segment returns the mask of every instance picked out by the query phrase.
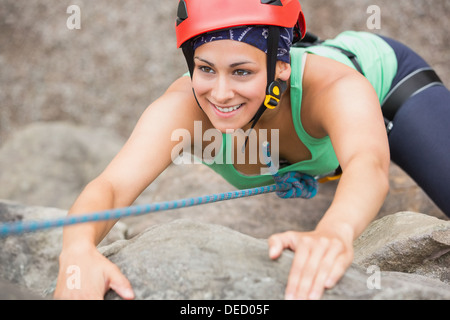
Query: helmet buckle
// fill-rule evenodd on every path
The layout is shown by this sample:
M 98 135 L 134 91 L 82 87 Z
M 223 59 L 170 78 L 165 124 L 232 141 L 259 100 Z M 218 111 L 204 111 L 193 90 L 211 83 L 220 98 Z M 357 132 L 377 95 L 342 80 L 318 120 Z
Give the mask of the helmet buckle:
M 278 81 L 273 81 L 269 86 L 268 85 L 267 92 L 264 104 L 268 109 L 275 109 L 278 105 L 280 101 L 282 95 L 287 88 L 287 86 L 286 82 L 280 80 Z

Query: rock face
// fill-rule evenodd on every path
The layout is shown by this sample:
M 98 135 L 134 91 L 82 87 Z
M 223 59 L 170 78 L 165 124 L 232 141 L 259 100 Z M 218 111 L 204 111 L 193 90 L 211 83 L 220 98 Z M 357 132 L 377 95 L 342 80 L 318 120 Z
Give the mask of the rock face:
M 374 222 L 355 243 L 355 263 L 364 267 L 375 265 L 385 270 L 419 274 L 445 282 L 450 284 L 450 235 L 449 222 L 432 217 L 409 212 L 405 212 L 395 215 L 388 216 L 381 220 Z
M 191 219 L 179 219 L 153 226 L 131 239 L 125 239 L 127 223 L 119 223 L 99 247 L 100 251 L 119 267 L 130 281 L 135 291 L 137 299 L 208 300 L 238 299 L 247 300 L 282 300 L 293 256 L 292 252 L 286 252 L 276 261 L 269 260 L 267 241 L 250 236 L 221 225 L 204 223 Z M 355 262 L 337 286 L 325 293 L 324 299 L 450 299 L 450 282 L 448 278 L 450 251 L 450 222 L 415 213 L 398 213 L 373 222 L 362 236 L 355 243 Z M 39 233 L 3 238 L 0 250 L 0 291 L 3 299 L 25 299 L 42 298 L 51 299 L 57 273 L 61 236 L 61 229 L 56 229 Z M 2 202 L 0 206 L 0 221 L 39 220 L 59 217 L 65 215 L 65 211 L 39 207 L 27 207 L 9 202 Z M 397 237 L 385 237 L 396 230 L 391 226 L 403 226 L 407 231 Z M 108 292 L 105 299 L 119 299 L 115 293 Z M 401 251 L 403 255 L 394 253 Z
M 7 237 L 6 239 L 0 238 L 1 243 L 0 254 L 0 279 L 6 281 L 13 283 L 27 289 L 36 294 L 45 295 L 45 290 L 50 288 L 58 271 L 58 258 L 62 243 L 62 229 L 55 229 L 53 230 L 18 236 Z M 26 221 L 54 219 L 60 218 L 67 215 L 67 211 L 53 208 L 37 207 L 28 207 L 8 201 L 0 201 L 0 223 L 15 221 Z M 107 244 L 113 241 L 123 239 L 123 228 L 122 224 L 118 224 L 113 232 L 105 238 L 103 244 Z
M 71 3 L 55 0 L 35 2 L 26 0 L 1 0 L 0 5 L 0 74 L 0 102 L 0 141 L 7 139 L 19 127 L 37 121 L 68 121 L 86 125 L 106 127 L 128 136 L 142 111 L 164 91 L 172 81 L 187 71 L 182 52 L 176 47 L 175 30 L 175 20 L 178 1 L 134 0 L 103 0 L 91 1 L 81 0 Z M 417 50 L 436 70 L 446 84 L 450 81 L 448 70 L 449 35 L 445 27 L 450 11 L 448 0 L 434 0 L 432 6 L 428 0 L 405 1 L 379 0 L 375 2 L 356 0 L 334 1 L 322 0 L 300 0 L 306 16 L 308 30 L 324 38 L 334 37 L 343 30 L 356 30 L 377 33 L 397 39 Z M 70 30 L 66 25 L 70 15 L 66 11 L 71 4 L 79 5 L 81 12 L 81 30 Z M 379 28 L 373 29 L 368 22 L 376 11 L 370 10 L 375 3 L 379 13 Z
M 51 123 L 39 122 L 25 127 L 16 135 L 0 146 L 0 167 L 9 169 L 0 171 L 0 198 L 35 205 L 68 209 L 75 199 L 75 194 L 79 193 L 90 180 L 101 172 L 112 158 L 120 149 L 124 142 L 120 137 L 110 130 L 90 128 L 79 126 L 65 122 L 55 122 Z
M 282 299 L 285 285 L 285 280 L 289 271 L 290 260 L 288 255 L 273 264 L 268 257 L 268 251 L 266 241 L 253 238 L 221 226 L 200 223 L 189 220 L 178 220 L 168 224 L 152 227 L 142 234 L 131 240 L 115 243 L 103 249 L 105 255 L 118 265 L 137 289 L 136 293 L 140 298 L 151 299 Z
M 276 262 L 269 260 L 267 241 L 253 238 L 220 226 L 204 224 L 187 220 L 179 220 L 171 223 L 151 228 L 133 240 L 113 244 L 103 249 L 105 255 L 118 265 L 134 286 L 138 297 L 142 299 L 213 299 L 228 300 L 232 299 L 247 300 L 282 300 L 293 256 L 292 252 L 287 252 Z M 327 292 L 324 299 L 450 299 L 450 285 L 418 275 L 393 272 L 380 272 L 380 288 L 369 288 L 368 284 L 370 276 L 361 268 L 356 265 L 349 269 L 346 275 L 336 288 Z M 450 224 L 446 224 L 447 241 L 450 239 Z M 115 294 L 108 294 L 106 298 L 113 298 Z

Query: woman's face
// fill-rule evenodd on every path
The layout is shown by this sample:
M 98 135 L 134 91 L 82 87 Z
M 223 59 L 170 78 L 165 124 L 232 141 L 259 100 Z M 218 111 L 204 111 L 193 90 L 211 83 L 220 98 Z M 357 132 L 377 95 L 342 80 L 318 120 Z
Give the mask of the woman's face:
M 201 45 L 195 52 L 194 58 L 195 66 L 193 78 L 193 86 L 199 103 L 215 128 L 224 133 L 228 130 L 236 130 L 242 128 L 252 120 L 265 98 L 265 93 L 267 82 L 266 54 L 253 46 L 233 40 L 220 40 Z

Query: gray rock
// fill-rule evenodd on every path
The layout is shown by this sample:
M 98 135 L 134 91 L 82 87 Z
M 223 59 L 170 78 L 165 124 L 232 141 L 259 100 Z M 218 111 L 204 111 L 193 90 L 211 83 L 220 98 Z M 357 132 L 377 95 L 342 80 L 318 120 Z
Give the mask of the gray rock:
M 65 13 L 70 3 L 54 0 L 35 2 L 24 0 L 1 0 L 0 9 L 0 71 L 0 102 L 0 140 L 4 140 L 20 127 L 35 121 L 69 121 L 87 125 L 107 127 L 127 136 L 145 107 L 165 90 L 171 82 L 187 70 L 181 51 L 176 48 L 175 29 L 176 1 L 136 0 L 113 0 L 79 1 L 81 12 L 81 30 L 70 30 L 65 26 L 69 15 Z M 448 71 L 449 35 L 445 27 L 450 9 L 447 0 L 434 0 L 432 6 L 428 0 L 405 1 L 378 0 L 374 2 L 367 0 L 330 1 L 326 0 L 301 0 L 309 30 L 324 38 L 333 37 L 343 30 L 351 29 L 377 33 L 395 38 L 409 45 L 421 54 L 435 67 L 445 83 L 449 84 L 450 76 Z M 375 4 L 381 9 L 381 29 L 371 30 L 366 24 L 370 16 L 367 12 L 368 7 Z
M 450 286 L 442 282 L 419 275 L 406 273 L 394 272 L 381 272 L 375 276 L 379 277 L 379 286 L 375 285 L 371 278 L 376 275 L 369 270 L 365 270 L 354 264 L 348 270 L 336 287 L 324 293 L 324 300 L 450 300 Z
M 121 269 L 131 282 L 138 299 L 161 300 L 169 299 L 176 300 L 228 300 L 232 299 L 245 300 L 279 300 L 284 298 L 284 292 L 293 256 L 292 252 L 285 252 L 279 260 L 273 261 L 269 259 L 267 241 L 253 238 L 221 226 L 204 224 L 187 220 L 179 220 L 171 223 L 151 228 L 132 240 L 118 242 L 102 249 L 105 255 Z M 323 299 L 369 299 L 373 300 L 384 299 L 450 299 L 450 285 L 418 275 L 389 272 L 379 272 L 379 287 L 369 287 L 371 274 L 354 264 L 335 288 L 326 292 Z M 118 299 L 117 295 L 111 292 L 106 295 L 106 299 Z
M 66 122 L 48 123 L 37 122 L 28 126 L 0 147 L 0 168 L 8 168 L 8 170 L 0 170 L 0 199 L 6 199 L 19 202 L 33 206 L 41 206 L 68 209 L 88 182 L 100 174 L 123 145 L 124 140 L 109 130 L 89 128 L 74 125 Z
M 286 251 L 278 261 L 271 261 L 268 256 L 267 240 L 250 236 L 224 226 L 185 219 L 178 220 L 153 226 L 131 239 L 126 239 L 126 224 L 119 224 L 99 247 L 102 253 L 117 264 L 133 285 L 138 299 L 244 299 L 260 299 L 275 300 L 282 299 L 293 255 Z M 411 248 L 416 247 L 425 252 L 434 252 L 426 247 L 429 241 L 421 242 L 431 230 L 444 230 L 448 223 L 438 219 L 416 214 L 419 219 L 413 219 L 407 214 L 398 214 L 375 222 L 369 227 L 365 236 L 356 242 L 357 248 L 354 264 L 335 288 L 326 292 L 324 299 L 450 299 L 450 286 L 429 273 L 397 272 L 380 268 L 374 272 L 369 270 L 368 262 L 360 257 L 362 248 L 361 243 L 370 239 L 376 249 L 386 235 L 382 232 L 384 224 L 389 232 L 390 224 L 405 225 L 412 231 L 406 236 L 399 236 L 405 244 L 408 240 Z M 22 293 L 25 287 L 29 294 L 50 299 L 58 271 L 58 257 L 60 249 L 62 232 L 59 228 L 48 231 L 8 237 L 2 240 L 0 251 L 0 278 L 4 283 L 0 287 L 11 293 L 11 283 Z M 0 222 L 10 221 L 51 219 L 67 215 L 65 210 L 40 207 L 30 207 L 3 201 L 0 206 Z M 448 267 L 447 252 L 433 262 L 436 271 Z M 446 233 L 433 233 L 435 241 L 446 244 Z M 410 265 L 410 261 L 394 255 L 391 263 Z M 375 267 L 381 266 L 388 261 L 386 256 L 379 261 L 373 259 L 369 261 Z M 110 300 L 119 298 L 110 291 L 105 297 Z M 370 286 L 373 276 L 376 280 L 374 288 Z M 379 247 L 381 251 L 389 249 L 389 245 Z M 429 227 L 423 228 L 424 221 L 428 221 Z M 14 293 L 11 297 L 22 298 L 19 294 Z M 416 262 L 416 270 L 420 270 L 420 263 Z
M 44 297 L 49 295 L 48 289 L 53 285 L 58 273 L 58 258 L 61 250 L 62 240 L 62 228 L 57 228 L 39 232 L 1 238 L 0 255 L 0 279 L 28 289 L 31 293 Z M 58 219 L 67 216 L 67 211 L 59 209 L 44 207 L 32 207 L 26 206 L 10 201 L 0 201 L 0 223 L 23 221 L 38 221 Z M 100 245 L 107 245 L 118 240 L 124 239 L 125 227 L 123 223 L 119 222 L 102 242 Z
M 221 226 L 204 224 L 187 220 L 178 220 L 167 224 L 153 227 L 132 240 L 116 243 L 103 249 L 106 256 L 120 267 L 135 288 L 137 296 L 141 299 L 245 299 L 282 299 L 285 287 L 285 280 L 288 274 L 290 261 L 288 254 L 276 262 L 271 262 L 268 256 L 267 241 L 256 239 Z
M 19 285 L 8 282 L 5 281 L 0 279 L 0 300 L 44 300 L 41 296 L 34 294 L 27 288 L 19 286 Z
M 394 271 L 406 273 L 414 273 L 437 279 L 450 284 L 450 222 L 437 219 L 437 218 L 411 212 L 403 212 L 393 215 L 387 216 L 373 223 L 355 242 L 355 263 L 364 267 L 375 265 L 385 271 Z
M 17 236 L 12 236 L 1 240 L 2 244 L 0 247 L 0 278 L 11 283 L 27 288 L 35 294 L 44 295 L 45 290 L 51 285 L 54 278 L 58 271 L 58 257 L 61 250 L 62 238 L 62 229 L 55 229 L 55 230 Z M 65 214 L 62 210 L 49 208 L 26 207 L 21 205 L 9 202 L 0 202 L 0 221 L 3 222 L 49 219 L 57 217 L 61 217 Z

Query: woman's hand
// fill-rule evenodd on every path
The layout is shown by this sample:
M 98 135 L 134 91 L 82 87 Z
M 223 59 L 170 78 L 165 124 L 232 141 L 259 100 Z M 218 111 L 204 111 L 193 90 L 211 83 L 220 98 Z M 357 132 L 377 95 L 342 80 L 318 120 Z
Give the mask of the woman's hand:
M 289 276 L 285 295 L 287 300 L 300 299 L 308 299 L 315 300 L 321 298 L 325 289 L 329 289 L 335 286 L 353 261 L 353 245 L 351 237 L 341 237 L 336 234 L 317 231 L 310 232 L 289 232 L 273 235 L 269 240 L 269 254 L 271 259 L 275 259 L 279 258 L 284 249 L 289 249 L 295 252 L 295 253 Z
M 134 293 L 128 280 L 121 272 L 118 267 L 105 257 L 94 247 L 88 250 L 83 251 L 77 250 L 77 253 L 71 252 L 63 252 L 60 257 L 60 266 L 57 284 L 54 294 L 55 299 L 97 300 L 103 300 L 106 292 L 110 289 L 114 290 L 118 295 L 124 299 L 129 300 L 134 299 Z

